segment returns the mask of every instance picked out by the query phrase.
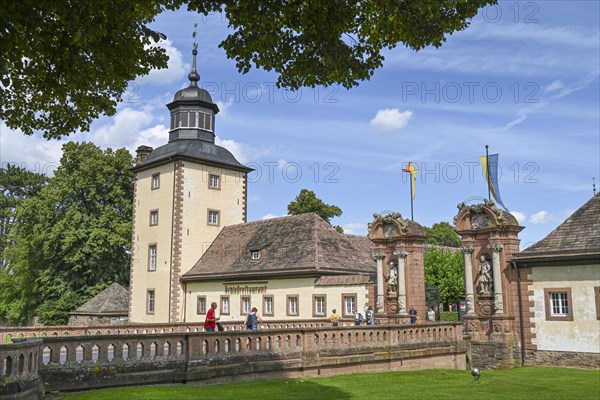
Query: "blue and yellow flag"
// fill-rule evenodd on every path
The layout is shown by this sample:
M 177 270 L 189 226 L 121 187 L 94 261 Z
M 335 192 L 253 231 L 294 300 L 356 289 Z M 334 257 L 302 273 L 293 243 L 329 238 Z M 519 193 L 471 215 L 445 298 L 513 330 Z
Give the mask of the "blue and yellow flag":
M 411 175 L 411 198 L 414 200 L 415 195 L 416 191 L 416 175 L 418 171 L 419 170 L 414 167 L 414 165 L 411 160 L 411 162 L 409 162 L 407 168 L 401 170 L 404 172 L 410 173 Z
M 501 198 L 499 190 L 498 181 L 498 176 L 499 154 L 494 154 L 489 156 L 489 161 L 487 156 L 480 156 L 480 160 L 483 170 L 485 176 L 491 193 L 497 204 L 501 205 L 507 212 L 508 210 Z M 489 172 L 488 169 L 488 161 L 489 163 Z

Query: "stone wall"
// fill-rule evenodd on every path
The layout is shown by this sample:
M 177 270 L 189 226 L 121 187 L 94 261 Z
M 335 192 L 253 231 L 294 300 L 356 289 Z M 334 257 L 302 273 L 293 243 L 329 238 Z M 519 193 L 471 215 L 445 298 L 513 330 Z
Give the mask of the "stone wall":
M 568 367 L 590 369 L 600 369 L 600 353 L 569 352 L 559 351 L 540 351 L 526 350 L 525 365 L 540 365 L 545 366 Z
M 44 388 L 38 373 L 40 347 L 42 343 L 42 339 L 31 339 L 8 345 L 0 344 L 0 400 L 9 399 L 39 399 L 43 397 L 44 393 Z
M 235 330 L 211 333 L 124 335 L 110 335 L 79 337 L 46 337 L 41 347 L 40 373 L 49 390 L 79 390 L 114 386 L 194 382 L 211 383 L 272 378 L 296 378 L 363 371 L 409 370 L 431 368 L 466 369 L 467 346 L 462 337 L 462 327 L 456 323 L 436 323 L 424 325 L 388 325 L 352 327 L 293 328 L 252 331 Z
M 471 368 L 476 367 L 480 369 L 493 369 L 512 368 L 520 366 L 520 348 L 515 336 L 512 338 L 504 336 L 501 340 L 495 341 L 469 341 L 469 350 L 468 359 Z

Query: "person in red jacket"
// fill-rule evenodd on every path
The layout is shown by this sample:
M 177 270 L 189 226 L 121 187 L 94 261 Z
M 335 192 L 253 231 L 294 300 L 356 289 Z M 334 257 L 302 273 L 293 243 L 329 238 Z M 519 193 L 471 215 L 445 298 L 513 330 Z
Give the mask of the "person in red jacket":
M 217 309 L 217 305 L 216 301 L 211 303 L 211 308 L 208 310 L 205 321 L 204 326 L 206 332 L 214 332 L 216 327 L 216 323 L 220 318 L 215 316 L 215 310 Z

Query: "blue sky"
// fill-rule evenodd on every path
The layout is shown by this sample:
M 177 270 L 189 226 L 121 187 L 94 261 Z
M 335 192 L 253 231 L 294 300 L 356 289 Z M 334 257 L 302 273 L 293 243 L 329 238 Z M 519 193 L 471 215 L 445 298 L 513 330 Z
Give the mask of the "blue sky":
M 171 57 L 168 70 L 155 71 L 133 82 L 115 117 L 96 120 L 90 133 L 72 135 L 69 140 L 92 141 L 103 147 L 126 147 L 133 152 L 141 143 L 157 147 L 167 142 L 168 112 L 165 106 L 177 90 L 186 86 L 190 67 L 193 24 L 199 22 L 199 52 L 198 67 L 202 84 L 221 108 L 216 124 L 217 141 L 256 171 L 249 176 L 249 221 L 287 214 L 287 205 L 304 187 L 312 190 L 326 202 L 340 206 L 344 215 L 331 221 L 351 233 L 364 235 L 373 213 L 392 209 L 410 218 L 410 193 L 408 176 L 400 171 L 411 160 L 420 170 L 416 185 L 415 220 L 427 226 L 440 221 L 451 222 L 459 203 L 472 196 L 487 196 L 487 190 L 478 161 L 488 143 L 491 153 L 500 153 L 500 192 L 506 205 L 526 228 L 520 233 L 523 248 L 541 239 L 592 196 L 592 178 L 600 179 L 600 29 L 600 1 L 509 1 L 481 10 L 467 30 L 453 34 L 440 49 L 430 48 L 417 52 L 402 48 L 386 51 L 384 68 L 377 70 L 373 78 L 350 91 L 337 86 L 292 92 L 275 87 L 276 75 L 258 69 L 242 76 L 218 46 L 229 30 L 221 14 L 204 17 L 183 11 L 164 13 L 157 18 L 154 27 L 169 37 L 163 45 Z M 39 172 L 51 172 L 59 160 L 61 141 L 48 142 L 38 136 L 29 137 L 10 131 L 0 121 L 0 161 L 14 163 Z

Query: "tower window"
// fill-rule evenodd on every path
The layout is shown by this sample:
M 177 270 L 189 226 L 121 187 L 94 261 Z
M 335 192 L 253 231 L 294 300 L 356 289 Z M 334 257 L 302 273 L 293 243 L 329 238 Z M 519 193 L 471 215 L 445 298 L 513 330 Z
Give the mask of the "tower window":
M 208 225 L 210 225 L 219 226 L 219 222 L 220 212 L 217 210 L 208 210 Z
M 210 174 L 209 177 L 209 188 L 212 189 L 220 189 L 220 176 L 218 175 Z
M 153 226 L 158 225 L 158 210 L 154 210 L 150 211 L 150 226 Z
M 157 173 L 152 175 L 151 188 L 153 190 L 158 189 L 160 186 L 160 173 Z
M 147 314 L 154 314 L 155 310 L 155 291 L 154 289 L 150 289 L 148 290 L 147 291 Z
M 157 261 L 157 245 L 152 243 L 149 247 L 148 269 L 148 271 L 156 271 Z
M 251 259 L 254 260 L 259 260 L 260 258 L 260 252 L 258 251 L 251 251 Z

